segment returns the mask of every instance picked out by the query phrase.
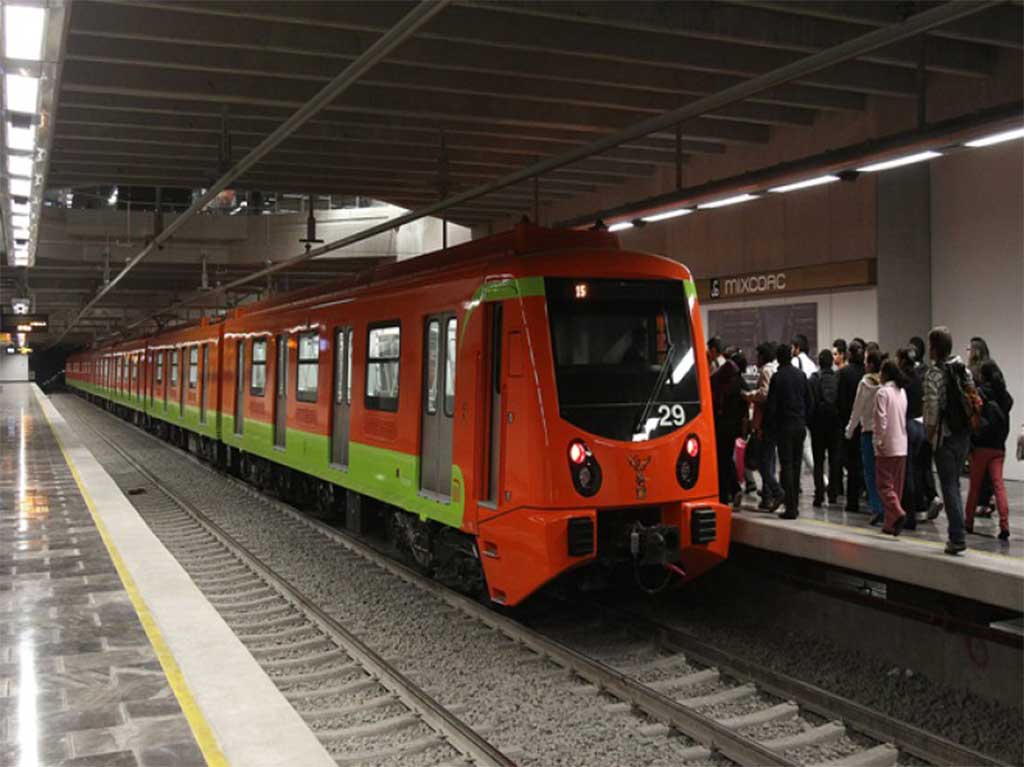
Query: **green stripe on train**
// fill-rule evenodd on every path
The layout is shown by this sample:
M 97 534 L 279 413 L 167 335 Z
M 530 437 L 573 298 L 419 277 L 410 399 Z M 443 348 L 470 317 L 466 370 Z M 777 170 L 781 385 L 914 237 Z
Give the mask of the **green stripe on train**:
M 219 439 L 219 430 L 217 420 L 218 412 L 211 408 L 207 409 L 205 422 L 201 422 L 199 409 L 186 404 L 183 414 L 180 401 L 167 399 L 166 406 L 162 399 L 155 399 L 152 403 L 135 395 L 129 395 L 106 387 L 79 381 L 68 381 L 69 386 L 83 390 L 96 396 L 148 414 L 152 417 L 187 429 L 193 432 L 215 439 Z
M 273 445 L 273 424 L 245 418 L 241 437 L 235 433 L 233 414 L 221 413 L 222 439 L 225 444 L 380 500 L 416 514 L 425 519 L 431 519 L 450 526 L 461 527 L 464 510 L 464 482 L 460 466 L 452 465 L 452 501 L 443 503 L 420 493 L 420 461 L 418 456 L 353 441 L 349 442 L 349 466 L 344 469 L 330 463 L 331 447 L 329 436 L 287 428 L 285 448 L 278 448 Z

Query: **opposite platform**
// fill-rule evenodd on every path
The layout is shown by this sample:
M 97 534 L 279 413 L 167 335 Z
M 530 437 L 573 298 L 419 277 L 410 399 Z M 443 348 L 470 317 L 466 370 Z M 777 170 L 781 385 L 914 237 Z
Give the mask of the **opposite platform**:
M 0 764 L 124 767 L 158 765 L 334 765 L 331 758 L 292 708 L 37 387 L 28 383 L 0 386 L 0 615 Z
M 968 551 L 958 556 L 945 555 L 946 525 L 944 512 L 933 521 L 925 521 L 922 513 L 916 530 L 903 532 L 898 539 L 882 534 L 880 528 L 870 526 L 868 513 L 846 513 L 841 506 L 812 507 L 812 478 L 806 472 L 802 479 L 804 491 L 800 498 L 800 517 L 795 520 L 784 520 L 756 509 L 757 497 L 747 494 L 742 510 L 733 514 L 733 542 L 823 563 L 890 580 L 910 584 L 1012 610 L 1024 611 L 1024 483 L 1007 482 L 1011 509 L 1011 541 L 997 540 L 998 526 L 996 519 L 976 519 L 976 535 L 967 535 Z M 966 477 L 961 483 L 964 497 L 967 491 Z

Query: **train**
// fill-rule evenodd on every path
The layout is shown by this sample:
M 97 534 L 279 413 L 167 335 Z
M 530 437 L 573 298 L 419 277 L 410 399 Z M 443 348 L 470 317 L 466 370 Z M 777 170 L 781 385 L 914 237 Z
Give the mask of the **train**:
M 225 316 L 71 354 L 64 365 L 67 387 L 223 469 L 293 502 L 314 505 L 356 532 L 382 531 L 415 566 L 497 605 L 515 607 L 546 585 L 569 580 L 588 589 L 626 571 L 647 592 L 692 580 L 728 558 L 731 510 L 719 500 L 710 380 L 694 279 L 685 266 L 666 257 L 626 249 L 610 232 L 548 229 L 523 223 L 508 231 L 299 291 L 282 293 L 232 309 Z

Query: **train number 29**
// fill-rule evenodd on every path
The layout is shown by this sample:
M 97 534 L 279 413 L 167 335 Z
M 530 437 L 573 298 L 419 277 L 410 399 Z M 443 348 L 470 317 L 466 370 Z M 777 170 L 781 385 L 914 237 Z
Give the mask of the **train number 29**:
M 678 426 L 685 424 L 685 411 L 682 404 L 675 404 L 670 406 L 666 404 L 661 404 L 658 408 L 659 418 L 659 426 L 665 427 L 673 425 Z

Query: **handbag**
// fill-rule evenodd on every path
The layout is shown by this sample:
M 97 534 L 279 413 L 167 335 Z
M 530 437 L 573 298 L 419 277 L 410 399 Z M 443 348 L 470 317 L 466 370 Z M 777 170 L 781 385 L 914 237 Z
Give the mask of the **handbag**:
M 745 456 L 747 445 L 747 440 L 739 436 L 735 441 L 733 455 L 733 459 L 736 469 L 737 477 L 743 479 L 745 472 Z

